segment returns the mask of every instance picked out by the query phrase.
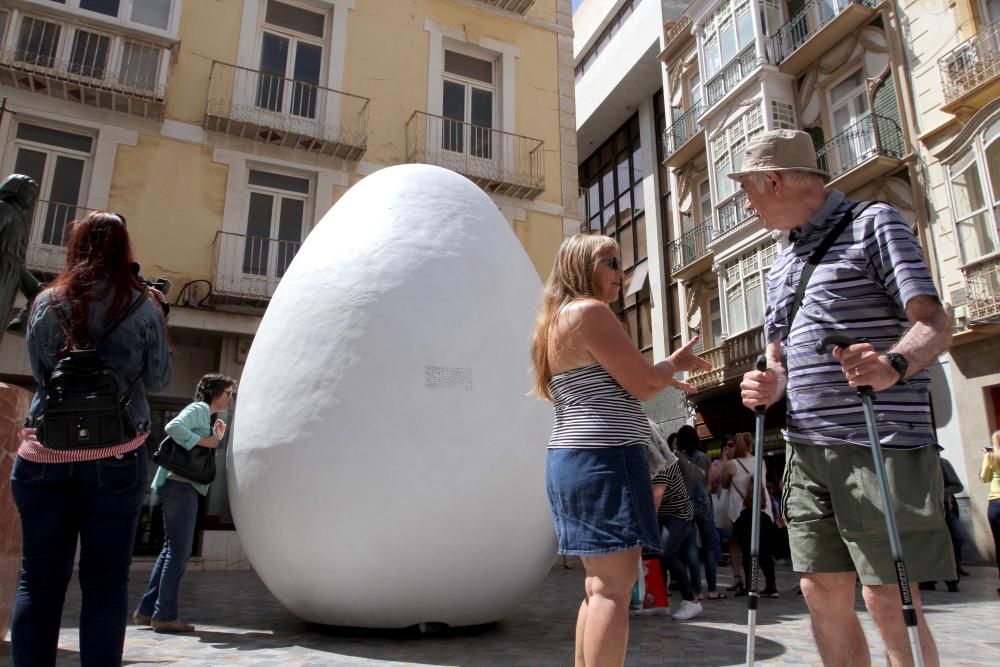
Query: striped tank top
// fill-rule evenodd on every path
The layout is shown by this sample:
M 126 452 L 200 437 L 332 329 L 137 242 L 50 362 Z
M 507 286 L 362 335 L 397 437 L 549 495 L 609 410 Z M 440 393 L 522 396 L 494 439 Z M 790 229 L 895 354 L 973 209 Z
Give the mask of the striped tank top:
M 650 437 L 649 425 L 640 401 L 628 394 L 600 364 L 593 364 L 554 374 L 548 384 L 554 407 L 554 424 L 548 448 L 586 448 L 622 446 L 646 442 Z

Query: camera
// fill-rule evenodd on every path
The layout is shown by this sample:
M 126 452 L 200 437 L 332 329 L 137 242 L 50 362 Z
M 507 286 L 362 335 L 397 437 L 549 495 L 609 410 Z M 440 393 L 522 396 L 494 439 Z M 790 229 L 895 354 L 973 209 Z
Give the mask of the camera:
M 986 453 L 992 453 L 993 451 L 993 447 L 988 446 L 984 446 L 983 448 L 983 452 Z
M 139 279 L 141 283 L 144 287 L 156 289 L 164 295 L 167 296 L 171 287 L 171 283 L 169 279 L 163 276 L 159 277 L 155 280 L 151 281 L 145 279 L 140 276 Z

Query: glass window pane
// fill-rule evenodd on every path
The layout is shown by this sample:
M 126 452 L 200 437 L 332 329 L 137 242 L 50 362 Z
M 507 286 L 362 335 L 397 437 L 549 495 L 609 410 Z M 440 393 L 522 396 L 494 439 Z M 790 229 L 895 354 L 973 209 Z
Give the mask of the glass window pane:
M 271 231 L 271 221 L 273 201 L 273 196 L 261 193 L 251 192 L 248 214 L 244 253 L 243 268 L 244 273 L 256 275 L 266 275 L 269 239 Z
M 76 134 L 51 128 L 24 123 L 19 123 L 16 134 L 19 139 L 35 142 L 82 152 L 90 153 L 93 141 L 91 137 Z
M 14 172 L 29 176 L 38 183 L 42 183 L 47 154 L 43 152 L 20 148 L 15 161 Z M 43 193 L 40 197 L 45 198 L 48 196 Z
M 630 187 L 632 180 L 630 176 L 629 159 L 629 152 L 624 152 L 619 155 L 617 159 L 616 171 L 617 187 L 619 192 L 625 191 Z
M 617 225 L 617 222 L 615 212 L 615 207 L 612 205 L 604 209 L 603 216 L 603 233 L 607 234 L 613 231 Z
M 651 312 L 650 302 L 647 300 L 639 303 L 638 307 L 639 325 L 639 343 L 640 347 L 646 347 L 652 344 L 652 335 Z M 643 289 L 648 291 L 648 287 Z
M 276 276 L 282 277 L 295 255 L 302 241 L 302 225 L 304 217 L 305 201 L 298 199 L 283 198 L 281 201 L 278 237 Z
M 727 63 L 737 55 L 737 45 L 734 24 L 730 21 L 720 30 L 721 60 L 723 64 Z
M 619 220 L 623 223 L 631 220 L 633 216 L 633 209 L 631 203 L 631 198 L 630 193 L 627 189 L 622 196 L 618 200 L 618 208 Z
M 642 160 L 642 148 L 638 141 L 633 143 L 632 150 L 632 161 L 633 181 L 641 181 L 644 175 Z
M 732 336 L 747 329 L 746 318 L 744 310 L 743 295 L 738 285 L 735 290 L 731 290 L 727 294 L 727 307 L 729 319 L 729 335 Z
M 60 29 L 58 25 L 28 17 L 22 19 L 15 56 L 16 60 L 44 67 L 53 67 L 56 62 L 56 50 L 58 45 Z
M 131 19 L 134 22 L 166 30 L 168 26 L 172 0 L 133 0 Z
M 269 0 L 264 18 L 267 23 L 317 37 L 323 37 L 325 32 L 325 18 L 323 14 L 311 11 L 275 0 Z
M 81 30 L 76 30 L 70 57 L 69 71 L 90 78 L 103 79 L 107 63 L 110 40 L 107 36 Z
M 987 146 L 985 150 L 986 162 L 986 169 L 988 173 L 991 184 L 994 204 L 1000 203 L 1000 139 Z
M 634 241 L 634 228 L 630 223 L 622 227 L 619 233 L 618 239 L 620 246 L 620 254 L 623 269 L 629 269 L 634 266 L 635 262 Z
M 42 243 L 53 245 L 64 245 L 65 241 L 64 234 L 66 230 L 66 223 L 72 218 L 79 200 L 85 162 L 81 159 L 64 156 L 57 156 L 50 191 L 48 197 L 50 201 L 66 204 L 66 207 L 50 206 L 47 210 L 43 228 Z
M 470 120 L 471 124 L 470 131 L 471 154 L 475 157 L 485 159 L 492 159 L 493 125 L 493 92 L 472 87 L 470 97 Z
M 602 197 L 603 201 L 606 206 L 614 202 L 616 195 L 613 180 L 613 172 L 609 165 L 602 175 Z
M 751 13 L 748 8 L 746 11 L 738 15 L 736 21 L 738 37 L 739 47 L 741 49 L 749 44 L 753 41 L 754 34 Z
M 260 64 L 260 77 L 258 83 L 256 98 L 256 106 L 272 111 L 280 111 L 282 107 L 284 91 L 284 80 L 288 60 L 289 46 L 289 40 L 285 38 L 265 32 L 262 37 Z
M 992 218 L 988 212 L 984 211 L 956 223 L 956 227 L 962 260 L 966 263 L 971 262 L 978 258 L 997 250 L 996 233 Z
M 748 320 L 748 327 L 754 327 L 763 324 L 764 310 L 764 300 L 761 279 L 759 274 L 755 274 L 747 279 L 745 286 Z
M 293 76 L 294 82 L 292 90 L 292 107 L 290 112 L 294 115 L 309 118 L 315 118 L 318 100 L 322 50 L 320 46 L 301 42 L 297 43 Z
M 639 347 L 638 316 L 636 309 L 632 308 L 626 312 L 626 327 L 630 337 L 635 345 Z
M 446 72 L 488 83 L 493 83 L 493 62 L 452 51 L 446 50 L 444 68 Z
M 956 217 L 962 218 L 967 216 L 973 212 L 983 208 L 984 204 L 977 163 L 973 161 L 967 169 L 952 177 L 952 189 L 955 206 Z
M 158 86 L 158 76 L 161 51 L 159 48 L 145 45 L 135 42 L 126 41 L 123 46 L 122 57 L 119 74 L 121 83 L 146 91 L 155 91 Z
M 117 17 L 119 9 L 119 0 L 80 0 L 79 4 L 80 8 L 96 12 L 110 16 Z
M 442 112 L 444 119 L 442 123 L 442 135 L 441 140 L 443 149 L 458 152 L 464 152 L 464 127 L 463 123 L 465 119 L 465 86 L 449 81 L 444 81 Z
M 8 23 L 10 12 L 6 10 L 0 10 L 0 46 L 4 45 L 3 44 L 5 35 Z
M 648 258 L 648 254 L 646 234 L 646 225 L 644 215 L 638 214 L 634 220 L 637 249 L 636 252 L 636 263 Z
M 306 194 L 309 194 L 310 181 L 307 179 L 281 174 L 256 170 L 250 170 L 248 181 L 249 185 L 256 185 Z
M 633 189 L 633 205 L 636 212 L 644 210 L 644 188 L 643 181 L 639 181 L 634 184 Z

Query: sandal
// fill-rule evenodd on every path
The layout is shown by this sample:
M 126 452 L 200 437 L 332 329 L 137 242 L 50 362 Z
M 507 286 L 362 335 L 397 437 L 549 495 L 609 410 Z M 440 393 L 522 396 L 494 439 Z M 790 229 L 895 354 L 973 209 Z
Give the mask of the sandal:
M 726 594 L 722 592 L 710 592 L 706 595 L 706 599 L 711 600 L 718 600 L 727 598 Z

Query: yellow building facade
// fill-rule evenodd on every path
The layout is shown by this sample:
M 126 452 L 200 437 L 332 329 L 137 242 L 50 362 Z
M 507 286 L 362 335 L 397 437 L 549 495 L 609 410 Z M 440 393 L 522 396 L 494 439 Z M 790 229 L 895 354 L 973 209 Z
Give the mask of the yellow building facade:
M 69 222 L 94 208 L 124 214 L 144 278 L 167 277 L 172 282 L 170 328 L 176 349 L 175 379 L 164 395 L 153 397 L 154 435 L 188 400 L 200 375 L 216 370 L 238 377 L 261 315 L 280 278 L 311 229 L 351 185 L 384 166 L 408 162 L 436 164 L 464 174 L 490 194 L 544 279 L 563 237 L 579 230 L 570 0 L 6 0 L 0 4 L 0 93 L 6 100 L 0 123 L 2 173 L 28 173 L 42 184 L 28 251 L 28 267 L 43 279 L 61 270 Z M 242 558 L 228 512 L 223 474 L 209 496 L 201 552 L 207 567 L 238 567 Z M 8 334 L 0 347 L 0 379 L 33 388 L 23 339 Z M 152 506 L 144 524 L 146 550 L 155 552 L 157 527 Z

